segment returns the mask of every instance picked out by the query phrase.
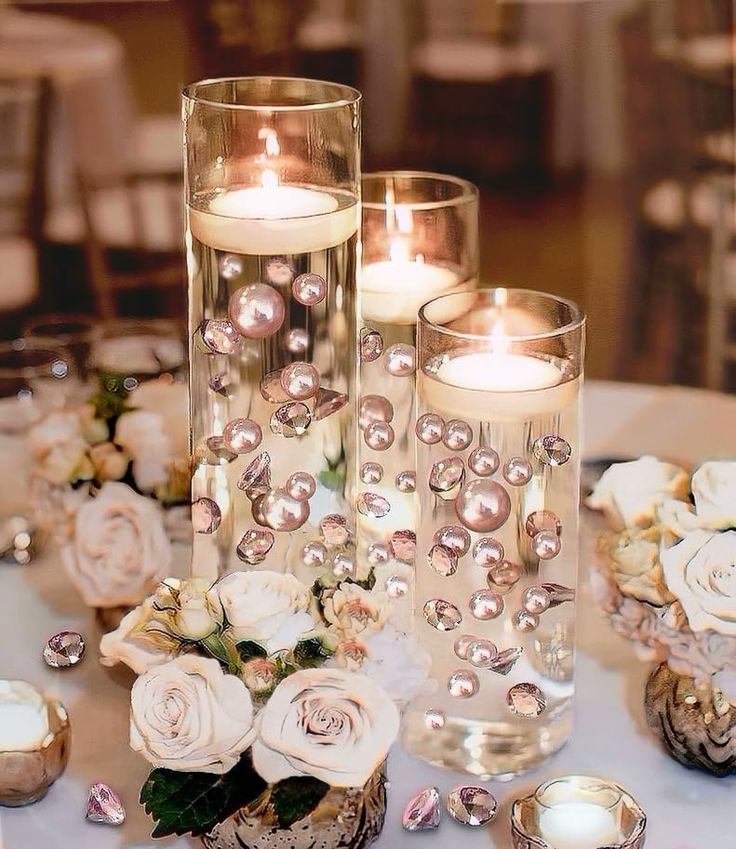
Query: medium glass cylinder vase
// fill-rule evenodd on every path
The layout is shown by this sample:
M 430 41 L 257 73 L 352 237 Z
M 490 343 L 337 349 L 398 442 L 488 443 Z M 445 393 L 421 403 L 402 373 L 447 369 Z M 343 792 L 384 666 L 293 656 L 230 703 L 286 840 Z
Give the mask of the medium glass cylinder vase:
M 418 330 L 417 417 L 417 542 L 414 614 L 416 634 L 433 659 L 434 691 L 413 704 L 405 719 L 404 741 L 413 752 L 431 761 L 482 776 L 511 776 L 533 767 L 568 741 L 572 720 L 575 600 L 578 553 L 579 458 L 579 409 L 585 322 L 576 304 L 546 294 L 501 288 L 445 295 L 422 307 Z
M 356 296 L 355 280 L 360 198 L 360 93 L 344 86 L 302 79 L 256 77 L 203 81 L 185 89 L 183 104 L 185 146 L 193 473 L 194 573 L 212 578 L 244 565 L 281 570 L 318 531 L 320 520 L 349 524 L 346 493 L 356 478 L 347 458 L 354 458 L 351 429 L 357 368 Z
M 361 349 L 358 453 L 360 461 L 358 492 L 358 555 L 375 564 L 392 555 L 401 561 L 412 553 L 411 536 L 414 532 L 414 452 L 416 325 L 421 305 L 442 294 L 475 288 L 478 271 L 478 192 L 474 185 L 454 177 L 423 172 L 399 171 L 368 174 L 363 176 L 362 231 L 362 263 L 360 289 Z

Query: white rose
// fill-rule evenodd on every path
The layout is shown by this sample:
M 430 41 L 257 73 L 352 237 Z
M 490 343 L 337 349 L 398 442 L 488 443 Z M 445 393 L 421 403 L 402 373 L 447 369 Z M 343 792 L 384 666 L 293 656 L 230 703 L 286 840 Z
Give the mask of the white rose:
M 380 630 L 390 615 L 391 609 L 389 598 L 385 593 L 368 591 L 356 584 L 343 582 L 340 586 L 324 603 L 324 616 L 329 623 L 345 636 L 361 634 L 365 637 L 365 632 Z
M 163 428 L 163 418 L 160 414 L 138 410 L 125 413 L 118 419 L 114 441 L 131 456 L 133 462 L 132 471 L 137 486 L 141 491 L 148 492 L 167 483 L 169 475 L 169 466 L 174 459 L 170 441 Z
M 131 699 L 130 744 L 135 751 L 141 752 L 153 766 L 176 770 L 224 774 L 234 767 L 243 751 L 250 747 L 255 737 L 252 700 L 248 689 L 239 678 L 224 673 L 216 660 L 189 654 L 152 668 L 137 679 L 132 688 Z
M 89 445 L 82 435 L 79 416 L 72 412 L 55 412 L 29 431 L 29 445 L 35 460 L 35 473 L 52 483 L 58 485 L 81 479 L 89 479 L 92 475 L 92 466 L 86 455 Z
M 269 653 L 293 647 L 301 636 L 313 630 L 316 624 L 309 610 L 312 598 L 309 588 L 291 574 L 264 571 L 234 572 L 221 579 L 210 591 L 217 596 L 236 641 L 252 640 L 264 643 Z
M 89 455 L 93 466 L 96 479 L 102 482 L 109 480 L 120 480 L 125 476 L 129 463 L 129 459 L 125 452 L 121 451 L 111 442 L 104 442 L 94 445 L 90 450 Z
M 285 679 L 278 685 L 258 717 L 258 738 L 252 748 L 254 768 L 270 784 L 292 776 L 312 776 L 336 787 L 362 787 L 385 758 L 399 730 L 399 713 L 394 703 L 380 687 L 363 675 L 336 669 L 319 668 L 298 671 Z
M 139 676 L 154 666 L 172 659 L 179 644 L 158 630 L 150 630 L 147 626 L 155 616 L 152 597 L 148 599 L 125 615 L 117 629 L 102 636 L 100 642 L 101 664 L 108 667 L 123 663 Z
M 605 471 L 586 502 L 590 508 L 603 511 L 614 527 L 646 527 L 654 521 L 657 508 L 666 498 L 685 498 L 688 491 L 688 475 L 681 467 L 657 460 L 654 456 L 646 455 L 635 461 L 614 464 Z
M 161 417 L 163 430 L 168 439 L 172 455 L 176 458 L 188 457 L 189 451 L 189 396 L 186 384 L 159 379 L 144 382 L 128 395 L 127 405 L 133 409 L 157 414 Z
M 172 561 L 171 545 L 165 532 L 160 508 L 151 500 L 137 494 L 123 483 L 109 482 L 104 484 L 95 498 L 90 499 L 79 508 L 75 517 L 74 538 L 63 550 L 63 559 L 70 578 L 87 605 L 103 607 L 122 606 L 136 603 L 143 599 L 168 571 Z
M 695 632 L 709 630 L 725 635 L 736 635 L 736 530 L 717 533 L 697 529 L 686 535 L 682 541 L 661 552 L 661 560 L 667 586 L 677 597 L 686 614 L 691 629 Z
M 692 476 L 691 486 L 694 503 L 694 510 L 689 504 L 679 501 L 665 501 L 660 509 L 660 520 L 675 534 L 682 536 L 695 529 L 707 529 L 718 530 L 736 526 L 736 462 L 720 461 L 713 461 L 702 464 Z
M 182 581 L 165 581 L 160 589 L 165 589 L 167 584 L 175 585 L 175 596 L 168 596 L 174 600 L 174 607 L 170 611 L 170 619 L 166 622 L 176 634 L 189 640 L 203 640 L 222 627 L 222 609 L 216 597 L 209 594 L 211 581 L 201 578 L 192 578 Z

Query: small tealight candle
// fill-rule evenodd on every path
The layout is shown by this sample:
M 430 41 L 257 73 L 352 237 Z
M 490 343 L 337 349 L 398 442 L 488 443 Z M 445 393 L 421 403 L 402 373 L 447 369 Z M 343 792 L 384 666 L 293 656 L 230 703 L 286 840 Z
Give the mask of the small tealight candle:
M 63 772 L 68 758 L 70 731 L 66 711 L 60 703 L 50 700 L 28 683 L 21 681 L 0 680 L 0 805 L 17 806 L 31 803 L 43 797 L 50 786 Z
M 444 382 L 458 387 L 490 392 L 535 391 L 555 386 L 561 381 L 561 371 L 551 363 L 537 357 L 507 353 L 481 352 L 457 356 L 442 364 L 437 373 L 437 378 Z
M 591 802 L 571 802 L 557 804 L 542 811 L 539 818 L 539 833 L 549 845 L 555 849 L 595 849 L 602 846 L 608 846 L 619 841 L 621 835 L 611 810 Z

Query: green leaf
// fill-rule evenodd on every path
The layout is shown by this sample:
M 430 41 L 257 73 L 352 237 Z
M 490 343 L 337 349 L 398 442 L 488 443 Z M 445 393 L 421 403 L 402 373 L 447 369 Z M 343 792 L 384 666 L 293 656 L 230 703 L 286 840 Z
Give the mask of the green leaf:
M 368 591 L 372 591 L 376 583 L 375 570 L 371 568 L 366 578 L 361 580 L 357 580 L 349 577 L 344 579 L 343 583 L 350 583 L 355 584 Z
M 324 641 L 317 637 L 311 637 L 297 643 L 292 653 L 295 661 L 298 666 L 303 668 L 321 666 L 325 660 L 332 656 L 333 651 Z
M 107 421 L 115 419 L 130 409 L 126 403 L 129 393 L 123 385 L 123 376 L 103 373 L 99 375 L 99 391 L 89 400 L 95 410 L 95 417 Z
M 255 658 L 263 658 L 267 657 L 267 650 L 259 643 L 255 641 L 248 640 L 237 643 L 236 648 L 239 655 L 242 661 L 245 662 Z
M 197 643 L 214 658 L 219 661 L 230 674 L 240 674 L 240 658 L 237 650 L 230 640 L 225 640 L 222 635 L 215 632 Z
M 141 791 L 140 802 L 157 823 L 151 837 L 158 838 L 173 834 L 180 835 L 190 833 L 195 837 L 206 833 L 240 808 L 253 802 L 265 791 L 267 785 L 254 769 L 247 752 L 230 771 L 224 775 L 190 772 L 180 772 L 161 768 L 153 769 Z
M 271 801 L 280 826 L 285 829 L 305 817 L 314 810 L 330 789 L 328 784 L 312 777 L 293 777 L 282 780 L 273 786 Z
M 321 471 L 318 476 L 319 482 L 326 488 L 333 491 L 339 491 L 343 489 L 345 481 L 345 475 L 344 471 L 333 469 Z

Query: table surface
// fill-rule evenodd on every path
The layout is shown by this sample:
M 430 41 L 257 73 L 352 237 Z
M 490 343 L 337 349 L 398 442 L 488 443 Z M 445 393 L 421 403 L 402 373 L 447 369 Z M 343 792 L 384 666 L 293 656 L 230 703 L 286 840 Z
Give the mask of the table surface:
M 146 763 L 127 747 L 128 693 L 131 677 L 122 670 L 108 670 L 96 663 L 94 640 L 97 631 L 90 614 L 69 591 L 59 562 L 51 555 L 26 568 L 3 567 L 0 598 L 1 678 L 24 678 L 59 696 L 68 708 L 74 732 L 70 766 L 42 802 L 24 809 L 0 809 L 0 849 L 151 849 L 150 823 L 135 800 L 146 773 Z M 434 783 L 443 794 L 460 782 L 475 783 L 462 775 L 432 767 L 396 748 L 389 759 L 389 804 L 385 827 L 375 849 L 407 849 L 420 846 L 436 849 L 462 844 L 465 849 L 511 849 L 509 819 L 510 803 L 550 777 L 573 773 L 602 776 L 624 784 L 639 800 L 649 815 L 647 846 L 653 849 L 736 849 L 736 776 L 720 780 L 682 767 L 667 757 L 644 725 L 642 692 L 648 669 L 636 659 L 629 644 L 612 632 L 583 591 L 579 607 L 576 732 L 569 745 L 536 771 L 508 783 L 488 782 L 500 803 L 496 821 L 486 829 L 471 830 L 453 823 L 446 814 L 438 831 L 419 835 L 403 832 L 400 823 L 402 807 L 412 793 Z M 708 457 L 733 455 L 736 426 L 736 398 L 692 389 L 591 382 L 585 389 L 585 456 L 633 456 L 648 452 L 689 463 Z M 89 655 L 78 668 L 58 671 L 44 666 L 40 653 L 46 637 L 62 628 L 75 628 L 90 638 Z M 86 823 L 84 816 L 87 789 L 94 781 L 106 781 L 120 793 L 129 812 L 125 825 L 119 829 Z M 581 571 L 583 584 L 599 519 L 588 513 L 583 524 Z M 154 844 L 185 849 L 199 844 L 183 838 Z

